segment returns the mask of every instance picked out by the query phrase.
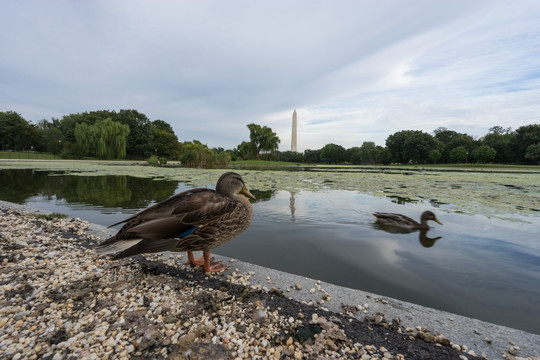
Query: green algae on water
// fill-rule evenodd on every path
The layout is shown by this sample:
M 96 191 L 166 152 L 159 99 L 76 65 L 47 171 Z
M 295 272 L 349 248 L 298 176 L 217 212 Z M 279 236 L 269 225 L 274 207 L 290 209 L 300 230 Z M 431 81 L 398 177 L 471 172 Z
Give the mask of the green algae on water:
M 241 173 L 250 190 L 265 191 L 310 191 L 315 192 L 333 190 L 355 191 L 362 194 L 393 199 L 400 199 L 405 203 L 426 203 L 440 207 L 445 211 L 503 217 L 514 215 L 538 216 L 540 200 L 540 171 L 513 171 L 494 169 L 473 171 L 469 169 L 442 168 L 416 169 L 407 168 L 345 167 L 310 167 L 308 171 L 264 170 L 232 170 Z M 193 187 L 213 187 L 221 174 L 229 169 L 199 169 L 176 167 L 157 167 L 145 166 L 144 162 L 120 161 L 4 161 L 0 160 L 0 169 L 16 169 L 29 168 L 41 171 L 60 171 L 65 174 L 85 176 L 112 175 L 123 175 L 136 177 L 178 181 Z

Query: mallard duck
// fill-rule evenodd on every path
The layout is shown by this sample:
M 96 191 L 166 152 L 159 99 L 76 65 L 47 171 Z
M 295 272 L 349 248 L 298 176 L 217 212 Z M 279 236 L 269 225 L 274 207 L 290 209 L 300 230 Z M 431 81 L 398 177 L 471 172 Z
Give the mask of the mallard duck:
M 383 213 L 377 212 L 373 214 L 377 219 L 377 222 L 382 225 L 387 226 L 409 230 L 428 230 L 429 226 L 427 223 L 428 220 L 432 220 L 442 225 L 442 223 L 438 220 L 433 212 L 429 211 L 424 211 L 421 216 L 421 222 L 419 223 L 411 218 L 401 214 L 393 213 Z
M 248 198 L 255 199 L 246 187 L 242 178 L 238 173 L 228 172 L 222 175 L 217 182 L 215 190 L 203 188 L 192 189 L 175 195 L 166 200 L 141 211 L 129 218 L 112 226 L 125 223 L 118 233 L 99 244 L 95 249 L 102 254 L 116 254 L 112 259 L 118 259 L 138 254 L 168 251 L 180 252 L 187 251 L 188 255 L 188 263 L 194 266 L 203 266 L 204 272 L 217 272 L 228 268 L 220 262 L 211 264 L 210 250 L 222 245 L 236 237 L 250 226 L 253 216 L 253 208 Z M 203 251 L 203 256 L 195 259 L 192 251 Z

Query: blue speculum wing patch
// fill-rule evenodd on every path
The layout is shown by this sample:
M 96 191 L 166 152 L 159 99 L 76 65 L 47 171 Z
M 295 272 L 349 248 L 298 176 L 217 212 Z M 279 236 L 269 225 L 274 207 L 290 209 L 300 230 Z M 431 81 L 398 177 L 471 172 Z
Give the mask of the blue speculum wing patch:
M 194 232 L 197 228 L 198 227 L 193 227 L 183 233 L 175 237 L 181 239 L 185 237 L 186 237 Z

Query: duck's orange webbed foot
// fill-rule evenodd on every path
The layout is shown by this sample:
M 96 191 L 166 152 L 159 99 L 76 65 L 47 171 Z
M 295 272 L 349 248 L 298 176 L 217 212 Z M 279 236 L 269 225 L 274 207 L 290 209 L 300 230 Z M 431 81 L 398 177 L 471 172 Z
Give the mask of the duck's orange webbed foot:
M 195 258 L 192 251 L 188 251 L 188 263 L 194 266 L 202 266 L 205 272 L 206 273 L 217 272 L 228 269 L 228 266 L 223 265 L 221 261 L 217 262 L 213 262 L 214 258 L 210 256 L 210 251 L 204 251 L 202 257 Z
M 225 265 L 220 261 L 217 262 L 209 264 L 209 266 L 204 268 L 204 271 L 207 273 L 218 272 L 229 269 L 229 267 Z
M 189 264 L 193 266 L 204 266 L 204 256 L 202 256 L 195 258 L 193 253 L 192 251 L 188 251 L 188 261 L 184 264 Z M 214 259 L 215 258 L 210 258 L 209 260 L 211 263 Z

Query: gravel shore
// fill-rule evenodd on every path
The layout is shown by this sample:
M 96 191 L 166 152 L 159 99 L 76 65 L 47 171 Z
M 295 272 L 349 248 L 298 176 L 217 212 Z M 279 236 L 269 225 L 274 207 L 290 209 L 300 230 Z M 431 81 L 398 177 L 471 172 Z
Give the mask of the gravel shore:
M 185 254 L 174 254 L 166 258 L 156 255 L 114 261 L 96 255 L 92 249 L 101 239 L 87 222 L 78 219 L 40 216 L 21 207 L 0 202 L 0 358 L 5 359 L 237 359 L 469 359 L 487 356 L 451 342 L 444 334 L 432 333 L 427 328 L 404 328 L 399 318 L 387 319 L 382 312 L 370 313 L 361 321 L 354 315 L 359 312 L 368 314 L 369 306 L 343 306 L 343 312 L 334 312 L 324 308 L 324 292 L 321 303 L 310 303 L 293 300 L 282 290 L 250 284 L 251 274 L 232 270 L 219 274 L 206 276 L 201 269 L 183 265 Z M 501 354 L 501 358 L 528 359 L 519 347 L 509 344 L 508 353 Z M 312 291 L 322 291 L 315 283 Z

